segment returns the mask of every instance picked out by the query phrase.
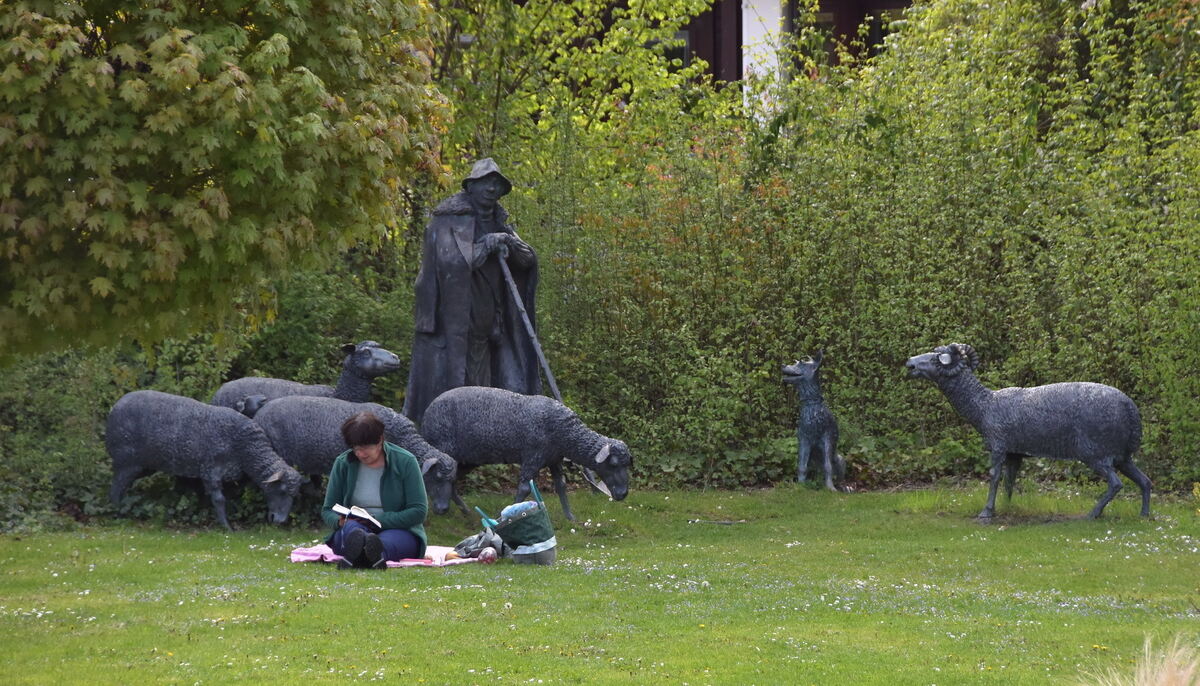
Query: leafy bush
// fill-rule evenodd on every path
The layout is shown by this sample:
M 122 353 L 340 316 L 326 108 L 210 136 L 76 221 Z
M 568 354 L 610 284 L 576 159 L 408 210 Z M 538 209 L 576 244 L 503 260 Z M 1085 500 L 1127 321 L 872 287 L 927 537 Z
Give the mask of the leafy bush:
M 121 393 L 118 378 L 131 384 L 133 375 L 119 368 L 113 355 L 86 355 L 74 352 L 41 356 L 5 370 L 4 383 L 0 383 L 0 451 L 6 458 L 0 462 L 0 524 L 4 529 L 33 528 L 61 522 L 60 509 L 82 516 L 106 512 L 107 484 L 110 474 L 103 443 L 104 414 Z
M 120 6 L 96 0 L 9 2 L 0 17 L 0 49 L 7 57 L 0 81 L 0 255 L 9 265 L 0 272 L 0 356 L 84 341 L 102 344 L 133 335 L 150 341 L 194 331 L 200 323 L 224 320 L 237 293 L 298 265 L 322 266 L 357 242 L 374 242 L 404 206 L 403 187 L 412 176 L 441 174 L 436 142 L 443 114 L 440 96 L 430 87 L 429 5 L 411 0 L 196 5 L 182 0 Z

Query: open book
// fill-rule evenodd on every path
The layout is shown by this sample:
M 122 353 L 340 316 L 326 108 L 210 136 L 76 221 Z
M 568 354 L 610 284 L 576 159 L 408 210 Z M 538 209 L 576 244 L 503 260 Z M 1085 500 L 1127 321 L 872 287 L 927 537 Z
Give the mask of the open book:
M 359 506 L 353 506 L 348 508 L 340 504 L 336 504 L 331 507 L 333 512 L 345 516 L 350 519 L 355 519 L 366 525 L 372 532 L 377 533 L 383 528 L 380 522 L 367 511 Z

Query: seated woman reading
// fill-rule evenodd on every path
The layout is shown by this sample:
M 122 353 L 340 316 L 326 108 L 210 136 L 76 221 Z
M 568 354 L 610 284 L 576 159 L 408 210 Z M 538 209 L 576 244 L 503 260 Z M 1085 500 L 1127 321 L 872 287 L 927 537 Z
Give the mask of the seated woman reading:
M 361 412 L 347 419 L 341 426 L 342 436 L 349 449 L 336 458 L 331 470 L 322 512 L 322 519 L 335 529 L 326 541 L 333 551 L 345 559 L 338 564 L 342 568 L 385 568 L 388 561 L 423 557 L 427 541 L 423 525 L 427 512 L 427 496 L 418 462 L 410 452 L 384 440 L 384 425 L 372 412 Z M 334 512 L 335 504 L 346 508 L 357 506 L 367 511 L 379 522 L 382 530 L 375 534 L 372 525 Z

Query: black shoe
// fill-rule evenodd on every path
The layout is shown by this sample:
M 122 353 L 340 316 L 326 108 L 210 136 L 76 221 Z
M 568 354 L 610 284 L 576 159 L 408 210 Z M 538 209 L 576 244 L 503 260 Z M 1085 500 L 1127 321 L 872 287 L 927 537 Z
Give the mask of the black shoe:
M 374 569 L 381 569 L 386 568 L 386 560 L 384 557 L 384 546 L 379 536 L 373 533 L 370 533 L 365 536 L 362 552 L 362 566 Z
M 364 530 L 356 528 L 350 532 L 344 537 L 342 555 L 344 559 L 351 566 L 362 566 L 361 561 L 364 552 L 364 548 L 368 535 Z

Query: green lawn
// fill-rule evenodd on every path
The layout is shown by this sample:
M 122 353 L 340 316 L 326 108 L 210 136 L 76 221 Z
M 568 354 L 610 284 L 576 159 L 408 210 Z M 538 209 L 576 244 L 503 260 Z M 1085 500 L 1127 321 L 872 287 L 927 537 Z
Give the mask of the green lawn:
M 106 683 L 345 682 L 349 679 L 438 684 L 503 683 L 586 684 L 1025 684 L 1070 683 L 1084 672 L 1129 665 L 1140 655 L 1147 634 L 1162 643 L 1182 632 L 1194 646 L 1200 627 L 1200 529 L 1194 500 L 1170 502 L 1155 497 L 1155 519 L 1138 518 L 1136 496 L 1125 492 L 1099 521 L 1082 520 L 1100 486 L 1076 495 L 1019 494 L 991 526 L 973 520 L 985 495 L 981 488 L 839 495 L 796 486 L 751 492 L 634 492 L 621 504 L 581 491 L 572 495 L 579 522 L 563 522 L 555 499 L 548 500 L 558 528 L 559 560 L 552 568 L 502 563 L 380 572 L 339 571 L 333 565 L 289 563 L 286 553 L 323 535 L 315 530 L 257 528 L 228 534 L 215 530 L 170 530 L 129 522 L 90 525 L 74 532 L 0 537 L 0 682 L 7 684 Z M 457 514 L 430 521 L 431 542 L 452 545 L 479 525 Z M 506 499 L 492 494 L 468 500 L 494 513 Z

